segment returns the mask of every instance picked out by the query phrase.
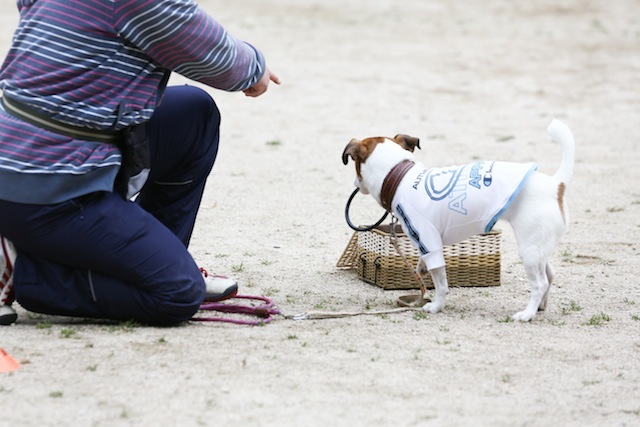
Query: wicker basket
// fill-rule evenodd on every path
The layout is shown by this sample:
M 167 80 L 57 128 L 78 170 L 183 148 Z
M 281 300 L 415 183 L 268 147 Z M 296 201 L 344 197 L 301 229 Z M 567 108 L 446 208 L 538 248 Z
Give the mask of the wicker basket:
M 347 269 L 357 269 L 358 277 L 368 283 L 376 285 L 384 289 L 417 289 L 418 287 L 412 272 L 391 243 L 390 236 L 390 226 L 386 225 L 366 232 L 354 232 L 336 267 Z M 457 244 L 443 247 L 449 286 L 500 286 L 500 251 L 501 231 L 491 231 L 490 233 L 473 236 Z M 419 259 L 419 251 L 397 225 L 397 244 L 411 265 L 416 266 Z M 423 276 L 424 284 L 429 288 L 433 288 L 433 283 L 429 274 Z

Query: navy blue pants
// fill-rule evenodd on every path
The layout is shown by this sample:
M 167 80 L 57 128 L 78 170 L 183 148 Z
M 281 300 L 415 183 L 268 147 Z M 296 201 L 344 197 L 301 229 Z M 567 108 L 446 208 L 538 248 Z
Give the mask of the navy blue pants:
M 12 241 L 18 250 L 14 275 L 14 288 L 17 301 L 27 310 L 48 314 L 118 320 L 133 320 L 144 324 L 171 325 L 187 320 L 196 312 L 204 298 L 205 288 L 202 274 L 187 250 L 206 181 L 217 155 L 219 136 L 220 114 L 214 102 L 207 93 L 194 86 L 168 87 L 162 102 L 147 125 L 151 148 L 151 170 L 149 179 L 135 202 L 127 201 L 119 194 L 106 192 L 94 193 L 56 205 L 29 205 L 0 201 L 0 234 Z

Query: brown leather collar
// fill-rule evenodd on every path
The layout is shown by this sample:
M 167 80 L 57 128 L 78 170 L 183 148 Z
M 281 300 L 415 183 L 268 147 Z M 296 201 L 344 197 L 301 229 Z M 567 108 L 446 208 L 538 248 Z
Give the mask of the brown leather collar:
M 398 186 L 403 178 L 409 170 L 416 164 L 412 160 L 405 159 L 392 168 L 388 175 L 385 178 L 382 185 L 380 197 L 382 206 L 388 211 L 391 211 L 391 204 Z

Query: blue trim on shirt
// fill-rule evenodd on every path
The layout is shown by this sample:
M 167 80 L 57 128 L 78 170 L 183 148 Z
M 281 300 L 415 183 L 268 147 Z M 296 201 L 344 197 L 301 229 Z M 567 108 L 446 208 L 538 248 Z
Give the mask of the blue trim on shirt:
M 498 211 L 494 217 L 490 221 L 485 228 L 485 233 L 489 233 L 501 215 L 503 214 L 518 195 L 525 183 L 531 175 L 531 174 L 537 170 L 537 165 L 533 164 L 524 176 L 520 183 L 500 211 Z
M 409 236 L 416 244 L 421 254 L 425 255 L 429 253 L 428 249 L 424 246 L 420 240 L 420 235 L 418 231 L 414 228 L 411 222 L 403 208 L 401 204 L 396 205 L 396 211 L 401 218 L 405 225 L 406 225 Z

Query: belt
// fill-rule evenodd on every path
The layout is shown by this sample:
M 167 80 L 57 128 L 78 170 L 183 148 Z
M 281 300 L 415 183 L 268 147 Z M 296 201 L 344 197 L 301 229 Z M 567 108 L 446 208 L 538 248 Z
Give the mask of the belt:
M 99 130 L 66 124 L 53 120 L 49 117 L 26 107 L 19 102 L 15 101 L 3 96 L 0 100 L 0 102 L 8 113 L 33 125 L 51 132 L 67 136 L 76 139 L 101 142 L 114 143 L 122 142 L 123 136 L 121 131 L 115 131 Z

